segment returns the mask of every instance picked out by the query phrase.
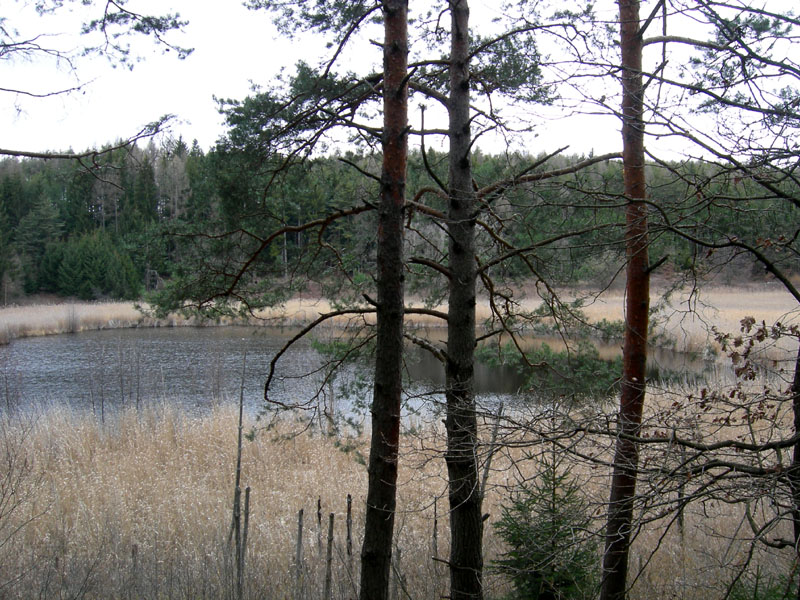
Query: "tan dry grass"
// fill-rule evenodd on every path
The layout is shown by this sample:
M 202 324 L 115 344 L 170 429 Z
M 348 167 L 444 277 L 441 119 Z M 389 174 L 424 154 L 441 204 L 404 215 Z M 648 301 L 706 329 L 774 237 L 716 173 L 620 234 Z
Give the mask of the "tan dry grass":
M 82 331 L 92 329 L 115 328 L 136 326 L 144 321 L 143 317 L 131 303 L 112 302 L 108 303 L 76 303 L 11 307 L 0 309 L 0 331 L 8 338 L 44 335 Z
M 80 332 L 91 330 L 142 327 L 172 326 L 194 324 L 190 320 L 174 316 L 159 320 L 143 315 L 132 303 L 120 302 L 106 302 L 102 303 L 69 303 L 8 307 L 0 309 L 0 343 L 7 342 L 15 338 Z
M 799 307 L 791 296 L 778 286 L 756 286 L 745 288 L 733 288 L 717 287 L 701 290 L 684 289 L 670 295 L 665 302 L 664 290 L 654 290 L 651 296 L 651 303 L 659 308 L 656 318 L 659 324 L 657 330 L 676 342 L 676 349 L 690 351 L 702 350 L 711 340 L 711 329 L 716 326 L 720 331 L 738 332 L 741 321 L 745 316 L 753 316 L 758 321 L 765 320 L 768 324 L 778 321 L 796 320 Z M 330 303 L 324 300 L 304 299 L 293 299 L 276 309 L 261 312 L 258 316 L 267 319 L 286 319 L 292 324 L 307 323 L 332 309 Z M 591 322 L 622 320 L 624 316 L 624 292 L 611 289 L 595 297 L 583 307 L 583 311 Z M 433 316 L 414 315 L 407 318 L 408 322 L 416 325 L 439 326 L 445 325 Z M 486 299 L 479 299 L 475 314 L 479 321 L 488 319 L 491 315 L 491 309 Z M 522 309 L 532 311 L 542 303 L 538 298 L 529 297 L 522 301 Z M 564 295 L 564 299 L 573 299 L 584 294 L 568 291 Z M 412 300 L 410 306 L 421 306 Z M 445 310 L 446 306 L 438 306 L 437 310 Z
M 31 468 L 23 483 L 33 494 L 13 516 L 0 518 L 0 535 L 16 522 L 23 526 L 12 543 L 0 548 L 0 585 L 20 574 L 22 579 L 4 590 L 3 597 L 24 598 L 48 585 L 43 597 L 72 596 L 85 583 L 87 598 L 169 597 L 174 598 L 224 597 L 226 586 L 225 541 L 231 517 L 235 458 L 236 410 L 230 405 L 201 416 L 190 416 L 169 408 L 123 412 L 101 423 L 91 414 L 50 407 L 32 421 L 2 422 L 22 433 L 19 445 L 0 445 L 0 452 L 15 448 Z M 293 594 L 293 561 L 298 509 L 305 509 L 306 594 L 318 594 L 324 568 L 318 548 L 317 499 L 321 501 L 324 526 L 329 512 L 336 513 L 335 598 L 351 598 L 353 578 L 345 552 L 344 525 L 347 493 L 353 496 L 354 522 L 353 569 L 358 570 L 367 474 L 356 450 L 366 454 L 368 441 L 365 437 L 338 440 L 308 431 L 297 435 L 298 423 L 286 421 L 244 443 L 243 484 L 252 488 L 246 598 L 287 598 Z M 682 538 L 674 528 L 662 539 L 664 521 L 647 526 L 636 542 L 633 568 L 647 567 L 634 589 L 634 598 L 677 597 L 689 599 L 714 598 L 730 575 L 728 560 L 739 557 L 746 545 L 729 550 L 742 514 L 721 504 L 690 509 Z M 401 569 L 412 598 L 434 598 L 446 593 L 446 568 L 432 560 L 433 502 L 438 498 L 438 553 L 447 557 L 446 471 L 442 457 L 444 442 L 441 425 L 427 425 L 416 435 L 403 438 L 396 540 L 402 551 Z M 503 440 L 512 443 L 496 456 L 484 508 L 488 515 L 485 550 L 487 563 L 502 549 L 490 525 L 498 519 L 509 491 L 520 478 L 536 477 L 546 445 L 534 436 L 525 443 L 525 433 L 510 433 Z M 574 469 L 597 512 L 596 531 L 601 531 L 609 469 L 579 462 Z M 487 598 L 501 598 L 505 584 L 487 574 Z M 613 446 L 607 441 L 586 444 L 610 455 Z M 488 439 L 488 423 L 481 434 Z M 657 546 L 654 560 L 647 562 Z
M 696 295 L 685 289 L 672 296 L 659 310 L 660 323 L 657 329 L 676 342 L 678 348 L 693 351 L 701 351 L 714 339 L 709 335 L 714 326 L 721 332 L 739 333 L 744 317 L 754 317 L 757 322 L 764 321 L 769 325 L 777 322 L 788 323 L 798 323 L 798 305 L 788 292 L 777 286 L 762 286 L 751 288 L 715 288 L 699 291 Z
M 194 418 L 168 408 L 124 412 L 102 424 L 91 415 L 51 407 L 29 424 L 19 451 L 33 468 L 26 478 L 36 495 L 11 517 L 0 518 L 3 529 L 23 524 L 13 544 L 0 549 L 0 586 L 21 574 L 21 581 L 5 590 L 3 597 L 25 598 L 35 586 L 51 585 L 42 595 L 72 594 L 85 578 L 92 598 L 127 598 L 133 585 L 136 597 L 200 598 L 197 589 L 206 589 L 210 598 L 223 597 L 225 565 L 223 549 L 231 517 L 235 459 L 236 411 L 231 406 Z M 274 430 L 258 434 L 253 442 L 245 442 L 243 458 L 243 484 L 252 488 L 248 566 L 248 597 L 284 598 L 292 595 L 298 509 L 305 511 L 306 593 L 316 595 L 325 568 L 318 549 L 317 500 L 321 502 L 324 527 L 329 511 L 336 514 L 335 598 L 351 597 L 357 573 L 349 574 L 344 531 L 347 494 L 353 497 L 354 536 L 352 566 L 358 570 L 367 474 L 355 451 L 341 451 L 334 439 L 317 434 L 283 435 L 297 431 L 296 423 L 282 423 Z M 444 464 L 438 459 L 413 466 L 402 465 L 396 541 L 402 550 L 401 570 L 414 598 L 435 597 L 445 589 L 446 569 L 430 559 L 434 495 L 443 492 Z M 448 535 L 443 501 L 440 497 L 439 553 L 446 557 Z M 366 453 L 367 439 L 349 440 Z
M 677 350 L 702 351 L 711 341 L 710 332 L 713 325 L 722 331 L 737 332 L 744 316 L 752 316 L 769 324 L 779 320 L 797 319 L 797 305 L 788 293 L 777 287 L 729 288 L 716 287 L 695 293 L 686 289 L 671 295 L 668 302 L 661 304 L 657 317 L 659 324 L 658 330 L 675 343 Z M 197 325 L 199 321 L 174 315 L 159 320 L 143 315 L 133 304 L 123 302 L 73 303 L 0 308 L 0 343 L 18 337 L 63 333 L 97 329 L 155 326 Z M 303 325 L 333 310 L 329 301 L 320 299 L 294 298 L 277 307 L 256 312 L 257 322 L 262 324 Z M 621 320 L 624 315 L 624 294 L 616 290 L 608 290 L 587 303 L 582 310 L 591 322 Z M 413 315 L 406 320 L 413 325 L 435 327 L 445 325 L 433 316 Z M 486 320 L 492 314 L 486 299 L 479 301 L 475 311 L 479 320 Z M 522 301 L 524 310 L 534 310 L 541 301 L 532 297 Z M 343 316 L 331 320 L 328 325 L 343 325 L 350 317 Z M 654 305 L 662 298 L 661 292 L 654 291 L 651 298 Z M 564 298 L 573 298 L 578 294 L 567 291 Z M 364 317 L 368 322 L 374 322 L 372 315 Z M 234 322 L 223 319 L 222 324 Z M 412 300 L 411 306 L 420 306 Z
M 743 319 L 751 315 L 759 322 L 763 320 L 770 324 L 777 322 L 796 323 L 800 319 L 798 312 L 800 308 L 790 294 L 779 286 L 765 286 L 737 287 L 739 288 L 715 287 L 704 289 L 682 289 L 667 295 L 664 290 L 652 290 L 650 305 L 658 309 L 654 317 L 657 332 L 679 351 L 703 353 L 708 348 L 715 348 L 712 329 L 716 327 L 721 332 L 738 333 Z M 586 304 L 582 310 L 591 322 L 619 320 L 624 319 L 624 292 L 617 290 L 608 290 Z

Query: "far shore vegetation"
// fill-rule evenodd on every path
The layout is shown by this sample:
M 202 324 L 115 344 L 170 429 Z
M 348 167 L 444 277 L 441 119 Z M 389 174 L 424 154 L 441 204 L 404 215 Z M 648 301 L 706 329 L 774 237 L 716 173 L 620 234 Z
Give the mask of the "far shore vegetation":
M 175 314 L 160 318 L 149 313 L 147 306 L 123 301 L 87 302 L 67 299 L 49 298 L 45 303 L 0 307 L 0 343 L 7 343 L 16 338 L 77 332 L 89 330 L 152 327 L 248 325 L 259 326 L 304 326 L 320 315 L 331 310 L 331 302 L 317 298 L 295 298 L 270 309 L 257 311 L 250 319 L 222 318 L 216 321 Z M 654 292 L 656 340 L 678 351 L 701 352 L 713 345 L 712 327 L 724 332 L 737 332 L 744 317 L 754 315 L 769 322 L 785 320 L 794 310 L 793 300 L 780 286 L 762 284 L 747 286 L 712 286 L 699 290 L 682 290 L 672 293 L 659 304 L 659 291 Z M 581 290 L 565 290 L 563 298 L 585 297 L 579 308 L 590 324 L 619 322 L 623 317 L 623 296 L 620 290 L 608 290 L 598 295 Z M 437 321 L 421 316 L 410 316 L 407 321 L 413 325 L 438 326 Z M 478 320 L 489 316 L 489 305 L 480 302 L 477 311 Z M 526 300 L 526 309 L 535 310 L 541 303 L 541 299 Z

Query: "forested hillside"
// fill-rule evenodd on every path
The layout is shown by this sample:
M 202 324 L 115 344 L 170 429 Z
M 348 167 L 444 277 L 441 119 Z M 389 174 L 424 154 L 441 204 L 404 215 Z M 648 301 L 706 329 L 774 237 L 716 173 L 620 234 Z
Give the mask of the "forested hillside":
M 179 140 L 162 145 L 122 149 L 106 154 L 91 169 L 74 162 L 7 158 L 0 162 L 0 269 L 3 303 L 14 302 L 29 294 L 49 293 L 89 300 L 104 298 L 133 299 L 187 272 L 200 258 L 196 253 L 210 253 L 219 259 L 219 274 L 223 274 L 225 261 L 243 253 L 260 237 L 285 227 L 297 226 L 377 198 L 378 183 L 365 174 L 378 170 L 381 157 L 364 153 L 316 158 L 301 166 L 276 173 L 245 150 L 224 143 L 208 152 Z M 781 259 L 779 233 L 772 246 L 766 236 L 798 218 L 794 204 L 759 198 L 753 178 L 692 163 L 650 166 L 653 212 L 651 255 L 662 262 L 657 273 L 669 281 L 683 274 L 722 274 L 722 282 L 762 281 L 766 275 L 748 256 L 732 262 L 735 250 L 711 252 L 674 233 L 677 227 L 692 235 L 702 225 L 705 235 L 717 240 L 751 240 Z M 562 235 L 564 240 L 545 245 L 536 253 L 536 269 L 550 280 L 568 285 L 606 284 L 623 263 L 621 164 L 607 160 L 576 173 L 506 189 L 493 207 L 506 239 L 528 246 Z M 336 261 L 356 281 L 372 271 L 375 258 L 375 215 L 367 210 L 351 219 L 332 222 L 321 234 L 286 231 L 258 257 L 259 269 L 248 275 L 287 278 L 298 268 L 325 287 L 325 270 Z M 485 154 L 474 155 L 475 188 L 503 179 L 544 157 Z M 447 157 L 428 151 L 428 172 L 418 151 L 409 158 L 409 188 L 412 193 L 437 185 L 430 172 L 445 178 Z M 427 251 L 419 240 L 443 235 L 435 226 L 407 238 L 408 253 L 422 259 Z M 583 157 L 557 155 L 537 168 L 544 173 L 580 161 Z M 238 230 L 247 231 L 241 238 L 199 239 L 198 234 L 220 234 Z M 411 290 L 425 295 L 436 291 L 427 289 L 426 278 L 412 279 Z M 503 266 L 515 275 L 513 263 Z

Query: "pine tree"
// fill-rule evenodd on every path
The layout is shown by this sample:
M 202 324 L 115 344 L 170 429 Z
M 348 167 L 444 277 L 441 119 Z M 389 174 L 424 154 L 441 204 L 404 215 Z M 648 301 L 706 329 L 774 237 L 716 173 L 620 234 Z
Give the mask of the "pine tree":
M 91 297 L 90 289 L 86 287 L 85 283 L 83 258 L 81 254 L 81 247 L 78 242 L 73 241 L 65 245 L 63 258 L 58 269 L 58 287 L 61 294 L 87 299 Z
M 8 227 L 13 231 L 18 225 L 23 216 L 27 213 L 30 208 L 23 179 L 19 172 L 13 171 L 5 174 L 0 181 L 0 206 L 2 206 L 8 220 Z M 16 161 L 12 161 L 10 166 L 17 166 Z
M 47 245 L 39 267 L 37 283 L 38 290 L 43 292 L 58 293 L 60 289 L 59 276 L 59 270 L 64 257 L 64 244 L 60 242 L 54 242 Z
M 8 219 L 2 199 L 0 197 L 0 287 L 4 288 L 6 281 L 6 276 L 10 273 L 12 262 L 13 250 L 11 242 L 12 231 L 8 224 Z M 5 296 L 5 288 L 3 292 Z

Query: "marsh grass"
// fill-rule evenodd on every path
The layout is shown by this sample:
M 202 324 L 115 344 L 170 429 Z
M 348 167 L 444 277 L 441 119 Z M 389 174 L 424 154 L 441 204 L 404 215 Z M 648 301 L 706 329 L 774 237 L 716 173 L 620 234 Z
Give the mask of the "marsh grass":
M 652 293 L 652 303 L 658 308 L 655 316 L 657 333 L 677 351 L 703 353 L 713 344 L 712 326 L 726 332 L 737 332 L 744 316 L 753 316 L 758 320 L 792 322 L 796 318 L 797 306 L 793 299 L 779 287 L 760 286 L 751 288 L 733 288 L 715 287 L 703 290 L 680 290 L 665 296 L 657 290 Z M 71 303 L 0 308 L 0 344 L 22 337 L 115 328 L 244 324 L 243 320 L 225 318 L 217 322 L 199 320 L 193 317 L 174 315 L 159 319 L 137 309 L 133 304 L 121 302 Z M 294 298 L 274 308 L 258 311 L 247 322 L 254 325 L 298 326 L 306 324 L 332 309 L 331 303 L 323 299 Z M 588 301 L 581 309 L 591 323 L 621 320 L 624 315 L 624 294 L 611 289 Z M 436 318 L 424 315 L 409 315 L 406 322 L 412 327 L 440 327 L 444 325 Z M 482 299 L 475 309 L 478 321 L 487 320 L 491 315 L 489 303 Z M 533 310 L 542 302 L 534 295 L 522 300 L 522 309 Z M 328 322 L 327 326 L 341 326 L 348 323 L 348 317 L 339 317 Z M 584 295 L 573 291 L 565 294 L 565 300 Z M 370 323 L 375 319 L 368 315 L 364 319 Z
M 148 314 L 147 309 L 139 310 L 134 304 L 122 302 L 106 302 L 102 303 L 68 303 L 24 306 L 0 308 L 0 343 L 7 343 L 15 338 L 80 332 L 93 330 L 150 327 L 208 326 L 246 324 L 244 320 L 227 318 L 217 321 L 201 320 L 191 316 L 171 315 L 164 318 L 157 318 Z M 279 309 L 259 313 L 258 318 L 249 322 L 256 324 L 266 324 L 287 325 L 304 323 L 316 317 L 313 308 L 326 309 L 318 303 L 297 300 L 289 303 Z
M 0 549 L 0 597 L 9 598 L 46 597 L 127 598 L 227 598 L 231 592 L 230 558 L 225 551 L 233 492 L 237 414 L 233 407 L 221 407 L 203 416 L 191 417 L 169 407 L 122 411 L 101 422 L 91 414 L 53 407 L 34 415 L 3 416 L 6 438 L 17 441 L 1 450 L 26 464 L 18 488 L 26 498 L 12 515 L 0 514 L 5 529 L 16 533 Z M 319 595 L 324 575 L 324 551 L 318 546 L 317 501 L 321 503 L 324 528 L 329 512 L 335 513 L 334 598 L 353 597 L 358 568 L 367 470 L 353 451 L 343 451 L 335 439 L 309 432 L 296 435 L 297 423 L 280 423 L 244 445 L 242 482 L 253 490 L 245 577 L 246 598 L 285 598 L 294 595 L 294 552 L 298 509 L 305 510 L 303 585 L 310 597 Z M 430 560 L 434 494 L 441 494 L 444 475 L 440 461 L 428 461 L 419 469 L 401 468 L 400 510 L 397 521 L 397 543 L 403 554 L 399 568 L 413 598 L 433 597 L 444 588 L 445 569 Z M 346 495 L 353 495 L 353 558 L 346 556 L 345 531 Z M 440 555 L 447 556 L 446 530 L 440 525 Z M 365 439 L 350 440 L 349 447 L 363 447 Z M 320 533 L 325 546 L 326 530 Z
M 154 324 L 148 321 L 135 308 L 132 304 L 117 302 L 108 303 L 76 303 L 9 307 L 0 309 L 0 332 L 4 332 L 4 336 L 7 341 L 13 338 L 78 332 L 87 330 L 130 327 Z
M 237 411 L 232 404 L 195 416 L 165 406 L 123 410 L 107 416 L 104 424 L 93 414 L 53 406 L 34 412 L 3 415 L 0 451 L 5 481 L 15 483 L 14 511 L 0 513 L 0 598 L 232 598 L 231 557 L 226 550 L 234 481 Z M 334 598 L 353 598 L 358 574 L 367 474 L 358 451 L 365 452 L 369 442 L 364 436 L 333 438 L 306 427 L 307 423 L 284 420 L 272 424 L 243 445 L 242 484 L 251 487 L 252 494 L 244 589 L 246 598 L 292 598 L 295 593 L 295 551 L 298 510 L 304 509 L 303 597 L 320 597 L 323 583 L 327 515 L 335 513 Z M 741 507 L 720 502 L 688 507 L 682 534 L 669 517 L 645 525 L 635 541 L 634 571 L 642 570 L 634 585 L 632 598 L 668 597 L 694 599 L 719 597 L 748 548 Z M 434 509 L 438 515 L 436 552 L 441 559 L 448 555 L 444 434 L 441 424 L 419 423 L 403 437 L 396 538 L 403 557 L 398 567 L 411 598 L 439 598 L 447 593 L 446 565 L 433 560 Z M 508 446 L 494 455 L 484 507 L 488 516 L 484 551 L 487 565 L 504 550 L 492 526 L 518 480 L 535 477 L 541 468 L 541 439 L 525 439 L 525 430 L 512 428 L 500 439 Z M 596 512 L 593 526 L 600 542 L 609 470 L 581 462 L 573 469 Z M 487 599 L 503 598 L 509 585 L 488 569 L 486 579 Z M 353 497 L 353 556 L 347 557 L 345 538 L 346 495 Z M 610 454 L 612 443 L 586 439 L 587 448 Z M 488 415 L 481 431 L 487 440 L 491 420 Z M 322 530 L 317 525 L 317 500 L 322 509 Z M 763 555 L 764 563 L 777 566 L 776 556 Z M 519 425 L 522 413 L 509 416 L 509 424 Z

